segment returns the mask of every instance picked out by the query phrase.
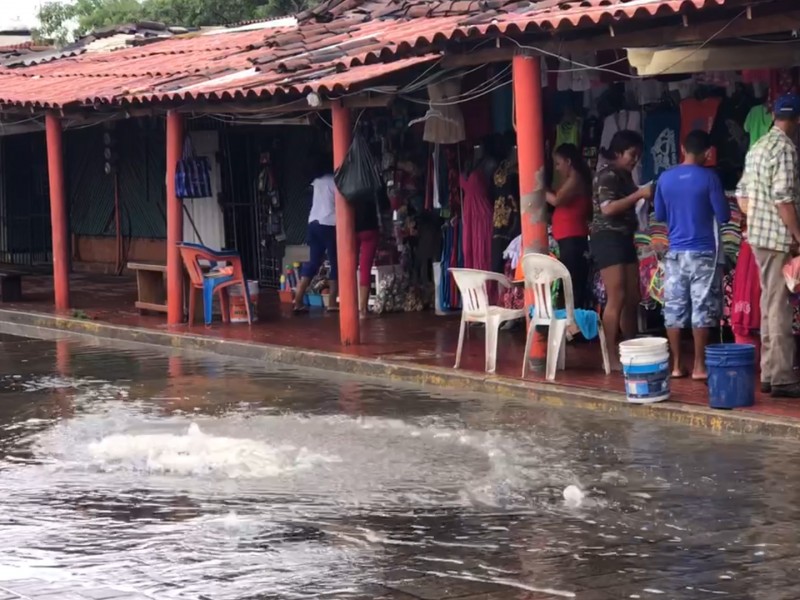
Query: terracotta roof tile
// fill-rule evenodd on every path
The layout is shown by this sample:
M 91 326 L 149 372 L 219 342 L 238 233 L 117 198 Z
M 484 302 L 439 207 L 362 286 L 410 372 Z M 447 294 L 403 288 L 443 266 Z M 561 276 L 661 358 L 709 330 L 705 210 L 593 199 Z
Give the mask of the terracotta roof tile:
M 481 35 L 594 25 L 606 21 L 674 13 L 688 9 L 723 5 L 727 0 L 331 0 L 302 15 L 299 25 L 207 35 L 200 33 L 174 37 L 143 46 L 103 53 L 87 53 L 24 68 L 0 68 L 0 105 L 51 107 L 85 103 L 127 103 L 269 96 L 278 93 L 298 93 L 307 89 L 336 90 L 335 79 L 348 86 L 395 71 L 431 59 L 432 46 L 440 42 Z M 421 58 L 404 56 L 428 53 Z

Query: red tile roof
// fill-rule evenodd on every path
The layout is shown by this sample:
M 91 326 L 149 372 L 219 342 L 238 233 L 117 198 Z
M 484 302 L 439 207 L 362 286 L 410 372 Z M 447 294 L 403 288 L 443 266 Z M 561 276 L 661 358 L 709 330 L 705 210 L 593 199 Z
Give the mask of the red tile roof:
M 295 94 L 313 90 L 325 92 L 354 88 L 358 84 L 419 63 L 410 59 L 389 65 L 380 64 L 423 52 L 423 60 L 430 60 L 432 48 L 438 42 L 535 30 L 576 27 L 722 5 L 728 0 L 541 0 L 537 1 L 480 0 L 330 0 L 313 11 L 300 16 L 300 24 L 296 26 L 225 33 L 180 36 L 138 47 L 104 53 L 86 54 L 20 69 L 0 69 L 0 104 L 46 108 L 77 104 L 109 103 L 122 104 L 166 101 L 268 97 L 280 92 Z

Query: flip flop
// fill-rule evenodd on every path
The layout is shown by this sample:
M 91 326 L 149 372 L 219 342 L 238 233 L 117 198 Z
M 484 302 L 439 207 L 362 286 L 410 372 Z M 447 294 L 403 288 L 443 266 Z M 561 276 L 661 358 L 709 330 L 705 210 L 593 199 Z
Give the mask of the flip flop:
M 293 314 L 297 315 L 302 314 L 308 313 L 309 311 L 308 307 L 306 306 L 302 306 L 300 307 L 293 307 Z
M 682 369 L 677 373 L 679 374 L 675 374 L 675 370 L 671 372 L 671 379 L 684 379 L 688 377 L 688 372 Z

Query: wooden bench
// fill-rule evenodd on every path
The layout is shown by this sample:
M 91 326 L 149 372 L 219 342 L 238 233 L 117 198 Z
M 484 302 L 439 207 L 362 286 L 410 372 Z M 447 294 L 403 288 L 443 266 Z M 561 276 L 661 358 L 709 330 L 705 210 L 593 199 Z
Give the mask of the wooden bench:
M 0 272 L 0 299 L 3 303 L 21 301 L 22 299 L 22 291 L 21 284 L 22 274 L 18 273 Z
M 129 262 L 126 267 L 136 273 L 138 296 L 135 306 L 141 311 L 149 311 L 167 313 L 166 274 L 167 268 L 165 264 Z

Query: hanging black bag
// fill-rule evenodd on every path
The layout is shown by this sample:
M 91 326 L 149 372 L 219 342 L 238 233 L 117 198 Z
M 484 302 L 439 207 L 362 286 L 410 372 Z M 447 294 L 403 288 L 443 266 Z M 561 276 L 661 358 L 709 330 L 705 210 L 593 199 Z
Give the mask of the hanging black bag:
M 362 135 L 357 134 L 352 143 L 341 166 L 336 171 L 334 177 L 335 185 L 344 198 L 351 204 L 358 204 L 368 202 L 373 202 L 377 194 L 381 189 L 383 185 L 377 166 L 372 155 L 368 144 Z
M 190 138 L 187 134 L 184 143 L 183 155 L 176 168 L 176 194 L 179 198 L 186 199 L 207 198 L 212 197 L 211 176 L 211 168 L 208 158 L 204 156 L 196 157 Z

